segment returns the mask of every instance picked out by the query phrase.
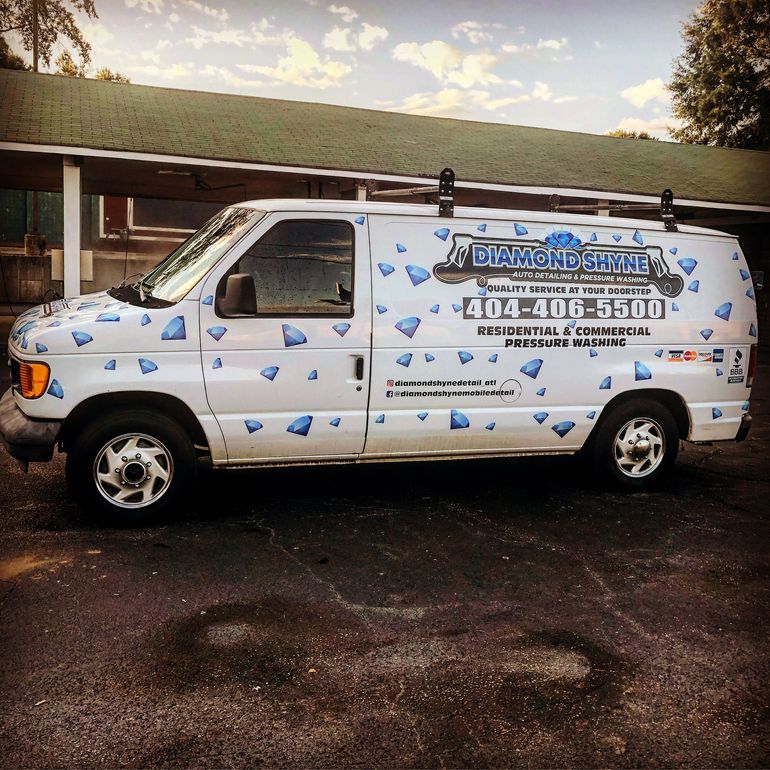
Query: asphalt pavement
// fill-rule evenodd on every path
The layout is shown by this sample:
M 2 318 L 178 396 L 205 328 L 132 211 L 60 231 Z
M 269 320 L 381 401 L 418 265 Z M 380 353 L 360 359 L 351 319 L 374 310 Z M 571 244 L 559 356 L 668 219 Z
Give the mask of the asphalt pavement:
M 674 474 L 655 492 L 624 494 L 597 488 L 580 465 L 568 458 L 413 463 L 205 473 L 191 506 L 167 525 L 131 531 L 96 528 L 88 523 L 64 489 L 62 457 L 23 474 L 3 450 L 0 456 L 0 763 L 4 767 L 553 767 L 766 767 L 770 762 L 770 662 L 767 623 L 770 612 L 770 365 L 761 363 L 751 410 L 756 423 L 743 444 L 685 445 Z

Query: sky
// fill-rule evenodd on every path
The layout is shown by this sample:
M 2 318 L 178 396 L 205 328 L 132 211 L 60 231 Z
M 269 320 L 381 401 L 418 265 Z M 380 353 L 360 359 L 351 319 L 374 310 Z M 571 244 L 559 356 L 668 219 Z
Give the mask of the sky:
M 337 0 L 96 0 L 99 19 L 83 20 L 81 28 L 92 45 L 92 69 L 105 67 L 125 73 L 134 83 L 325 103 L 418 114 L 599 133 L 618 128 L 641 130 L 666 139 L 666 127 L 675 124 L 665 83 L 671 74 L 672 60 L 682 51 L 681 24 L 697 8 L 697 0 L 438 0 Z

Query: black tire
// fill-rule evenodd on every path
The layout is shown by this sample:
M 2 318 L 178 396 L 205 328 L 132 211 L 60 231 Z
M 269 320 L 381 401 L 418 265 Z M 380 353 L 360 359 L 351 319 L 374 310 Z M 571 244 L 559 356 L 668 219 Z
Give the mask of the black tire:
M 83 428 L 69 447 L 66 462 L 66 477 L 70 491 L 86 512 L 98 523 L 124 527 L 135 526 L 157 521 L 167 516 L 182 503 L 194 484 L 196 472 L 196 454 L 190 437 L 176 422 L 156 410 L 141 408 L 126 408 L 110 412 L 97 418 Z
M 587 454 L 596 473 L 614 486 L 629 489 L 642 489 L 655 485 L 671 469 L 677 457 L 679 445 L 679 434 L 676 421 L 668 409 L 658 402 L 647 398 L 637 398 L 617 406 L 608 414 L 602 415 L 602 420 L 590 442 Z M 641 434 L 640 455 L 632 454 Z M 644 440 L 651 448 L 646 457 L 643 453 L 645 447 Z M 662 441 L 662 448 L 658 451 L 658 440 Z M 649 425 L 650 429 L 646 430 L 644 425 Z M 621 441 L 621 431 L 625 440 Z

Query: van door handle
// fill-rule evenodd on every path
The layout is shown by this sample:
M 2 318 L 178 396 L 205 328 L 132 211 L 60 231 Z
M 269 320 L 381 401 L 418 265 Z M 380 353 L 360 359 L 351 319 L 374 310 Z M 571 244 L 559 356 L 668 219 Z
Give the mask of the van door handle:
M 360 355 L 355 357 L 355 379 L 360 381 L 364 379 L 364 357 Z

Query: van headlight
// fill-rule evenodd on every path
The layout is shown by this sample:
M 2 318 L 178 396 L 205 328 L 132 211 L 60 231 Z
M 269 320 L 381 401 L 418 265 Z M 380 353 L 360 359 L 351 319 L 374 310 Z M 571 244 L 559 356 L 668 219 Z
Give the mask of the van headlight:
M 18 388 L 23 398 L 32 399 L 38 398 L 45 392 L 48 382 L 50 374 L 50 368 L 46 363 L 40 362 L 28 362 L 18 361 Z

